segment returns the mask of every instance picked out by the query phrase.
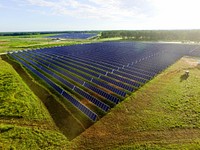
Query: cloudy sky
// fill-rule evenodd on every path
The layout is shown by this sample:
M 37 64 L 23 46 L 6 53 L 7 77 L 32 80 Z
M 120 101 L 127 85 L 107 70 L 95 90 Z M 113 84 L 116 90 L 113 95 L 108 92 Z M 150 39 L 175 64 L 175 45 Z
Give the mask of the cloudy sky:
M 123 29 L 128 30 L 155 29 L 200 29 L 200 0 L 0 0 L 0 32 L 15 31 L 50 31 L 73 30 L 119 30 Z

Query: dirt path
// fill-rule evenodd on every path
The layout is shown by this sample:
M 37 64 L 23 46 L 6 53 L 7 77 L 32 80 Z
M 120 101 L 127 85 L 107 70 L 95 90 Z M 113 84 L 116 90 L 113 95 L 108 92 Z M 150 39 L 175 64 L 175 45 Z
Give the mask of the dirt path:
M 47 130 L 58 130 L 55 125 L 49 122 L 50 121 L 32 120 L 28 120 L 21 118 L 15 118 L 5 117 L 7 118 L 3 117 L 0 117 L 0 124 L 15 125 L 24 127 L 37 128 Z

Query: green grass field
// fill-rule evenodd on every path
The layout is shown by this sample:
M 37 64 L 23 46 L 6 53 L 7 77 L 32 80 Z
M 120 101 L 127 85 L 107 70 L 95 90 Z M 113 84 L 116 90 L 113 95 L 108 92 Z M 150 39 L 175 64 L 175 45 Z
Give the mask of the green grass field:
M 120 104 L 116 106 L 113 110 L 81 135 L 72 141 L 71 145 L 71 149 L 137 149 L 200 149 L 200 105 L 199 101 L 200 93 L 199 86 L 200 88 L 200 69 L 197 65 L 200 59 L 182 58 L 182 59 L 151 81 Z M 190 70 L 190 75 L 187 79 L 184 75 L 185 70 Z
M 33 93 L 11 66 L 6 62 L 0 59 L 0 149 L 18 149 L 22 150 L 33 149 L 59 149 L 66 148 L 68 144 L 68 140 L 64 135 L 59 132 L 48 112 L 46 108 L 36 95 L 35 97 Z
M 56 150 L 66 149 L 70 146 L 69 145 L 66 138 L 60 133 L 56 131 L 52 130 L 50 130 L 38 129 L 37 127 L 33 128 L 31 127 L 27 127 L 12 125 L 4 125 L 0 124 L 0 149 L 14 149 L 18 150 L 18 149 L 22 150 L 26 150 L 28 149 L 33 150 L 42 149 L 47 150 L 51 149 L 52 150 Z
M 0 53 L 4 53 L 4 52 L 17 50 L 30 49 L 40 48 L 49 47 L 64 45 L 69 45 L 85 43 L 91 42 L 92 40 L 72 40 L 68 39 L 64 40 L 51 40 L 50 38 L 46 38 L 46 36 L 50 36 L 54 34 L 45 34 L 43 35 L 34 35 L 28 36 L 30 35 L 22 36 L 0 36 Z
M 48 113 L 48 111 L 44 109 L 43 105 L 40 101 L 32 92 L 22 80 L 20 77 L 13 69 L 10 65 L 2 60 L 0 62 L 0 87 L 1 85 L 0 94 L 1 105 L 0 108 L 0 116 L 2 117 L 6 116 L 7 117 L 13 117 L 29 119 L 44 119 L 48 120 L 50 119 Z

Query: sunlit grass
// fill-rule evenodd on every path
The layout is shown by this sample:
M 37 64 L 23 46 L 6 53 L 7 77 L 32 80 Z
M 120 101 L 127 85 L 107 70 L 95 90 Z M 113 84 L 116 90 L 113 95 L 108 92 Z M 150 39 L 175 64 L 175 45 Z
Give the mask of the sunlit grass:
M 200 84 L 200 71 L 198 66 L 197 66 L 199 59 L 184 58 L 169 68 L 132 95 L 114 108 L 112 111 L 79 137 L 73 141 L 72 146 L 77 149 L 79 148 L 84 149 L 102 149 L 105 147 L 109 149 L 164 149 L 168 148 L 175 149 L 183 148 L 183 144 L 186 148 L 199 147 L 200 138 L 198 138 L 200 134 L 200 105 L 199 100 L 200 94 L 199 90 Z M 186 70 L 190 70 L 190 74 L 188 78 L 182 78 Z
M 6 125 L 0 124 L 0 149 L 18 149 L 23 150 L 32 149 L 36 150 L 37 149 L 43 149 L 50 150 L 48 149 L 54 150 L 67 149 L 69 144 L 67 139 L 60 133 L 56 131 L 42 130 L 40 130 L 36 128 L 22 127 L 11 125 Z
M 45 119 L 50 120 L 49 115 L 47 111 L 44 107 L 42 103 L 32 92 L 22 80 L 20 77 L 14 70 L 10 65 L 2 60 L 0 60 L 0 103 L 1 101 L 0 110 L 0 116 L 2 116 L 9 117 L 7 116 L 14 117 L 30 119 Z
M 0 59 L 0 149 L 18 149 L 22 150 L 33 149 L 67 149 L 68 145 L 68 139 L 62 134 L 58 131 L 49 114 L 43 103 L 39 100 L 24 82 L 20 76 L 16 72 L 11 65 L 4 61 Z

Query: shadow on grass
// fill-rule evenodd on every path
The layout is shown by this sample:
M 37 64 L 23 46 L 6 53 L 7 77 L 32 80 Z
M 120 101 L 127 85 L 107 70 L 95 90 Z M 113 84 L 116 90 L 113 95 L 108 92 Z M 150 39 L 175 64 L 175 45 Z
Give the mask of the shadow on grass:
M 185 72 L 182 76 L 181 74 L 180 81 L 181 82 L 182 82 L 188 79 L 189 75 L 190 74 L 185 74 Z

